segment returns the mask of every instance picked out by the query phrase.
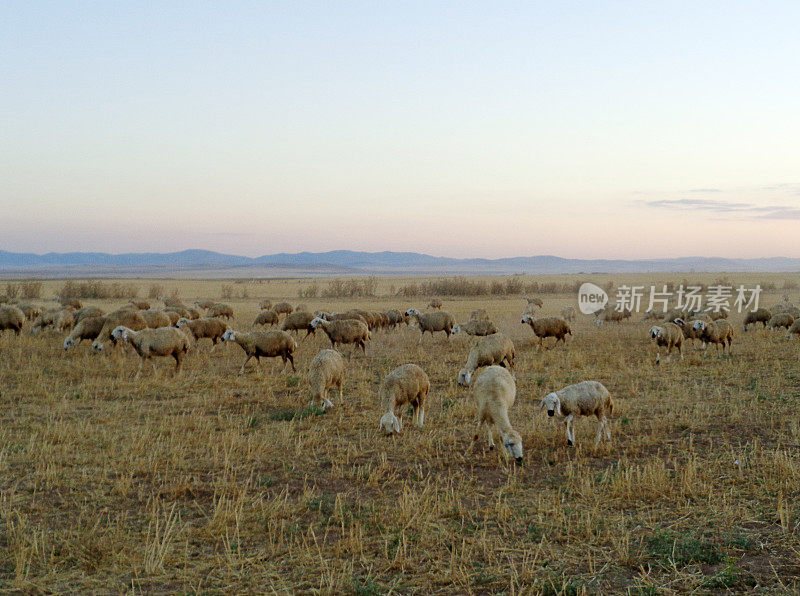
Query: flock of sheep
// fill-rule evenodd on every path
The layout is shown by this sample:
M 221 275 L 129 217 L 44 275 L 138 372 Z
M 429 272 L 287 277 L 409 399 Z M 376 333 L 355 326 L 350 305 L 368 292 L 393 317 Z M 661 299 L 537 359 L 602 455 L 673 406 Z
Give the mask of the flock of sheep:
M 510 338 L 499 332 L 484 309 L 473 310 L 468 321 L 457 325 L 452 314 L 442 310 L 442 302 L 433 299 L 424 313 L 414 307 L 404 311 L 394 309 L 378 312 L 355 309 L 340 313 L 310 312 L 302 304 L 296 308 L 286 302 L 263 301 L 251 331 L 236 331 L 228 325 L 234 314 L 231 306 L 211 301 L 197 301 L 190 308 L 177 299 L 159 297 L 156 307 L 145 301 L 134 300 L 127 306 L 106 314 L 96 307 L 83 307 L 78 300 L 58 300 L 59 305 L 45 309 L 29 304 L 0 304 L 0 330 L 13 330 L 18 336 L 28 321 L 33 334 L 48 328 L 60 333 L 70 331 L 62 345 L 67 351 L 87 339 L 95 352 L 107 351 L 120 344 L 128 344 L 141 357 L 136 377 L 140 377 L 144 365 L 156 357 L 174 357 L 178 375 L 185 354 L 202 339 L 210 339 L 212 352 L 220 341 L 237 343 L 246 355 L 239 371 L 241 375 L 252 358 L 281 358 L 284 370 L 288 363 L 295 372 L 294 354 L 299 345 L 290 332 L 307 337 L 320 329 L 331 341 L 331 348 L 318 351 L 306 372 L 313 405 L 318 401 L 324 409 L 333 405 L 329 393 L 338 388 L 340 400 L 347 361 L 336 348 L 347 345 L 365 352 L 374 330 L 414 324 L 420 331 L 420 343 L 426 333 L 467 334 L 474 337 L 464 366 L 457 374 L 458 385 L 471 387 L 477 408 L 478 433 L 486 424 L 490 449 L 494 448 L 493 431 L 498 432 L 509 455 L 521 463 L 523 451 L 521 435 L 512 427 L 508 413 L 517 396 L 514 375 L 515 347 Z M 665 314 L 646 312 L 645 320 L 662 320 L 649 330 L 649 337 L 671 357 L 674 348 L 683 359 L 683 342 L 694 340 L 730 351 L 735 333 L 724 312 L 690 312 L 675 309 Z M 540 407 L 563 421 L 568 445 L 575 444 L 574 417 L 596 416 L 598 423 L 595 445 L 610 435 L 609 418 L 614 406 L 607 389 L 598 381 L 583 381 L 544 396 Z M 378 428 L 391 435 L 402 431 L 402 408 L 410 404 L 415 425 L 423 427 L 430 382 L 423 368 L 411 363 L 397 367 L 382 380 L 378 392 L 383 413 Z M 560 317 L 537 317 L 542 300 L 527 297 L 527 305 L 520 322 L 529 326 L 538 340 L 539 349 L 548 336 L 565 344 L 576 315 L 574 307 L 564 307 Z M 800 310 L 785 300 L 769 310 L 763 308 L 745 315 L 744 328 L 759 323 L 770 329 L 787 328 L 789 335 L 800 335 Z M 619 322 L 632 314 L 609 305 L 595 313 L 596 323 Z M 273 330 L 264 330 L 265 326 L 279 326 Z M 474 380 L 475 371 L 484 368 Z M 655 360 L 660 364 L 660 351 Z

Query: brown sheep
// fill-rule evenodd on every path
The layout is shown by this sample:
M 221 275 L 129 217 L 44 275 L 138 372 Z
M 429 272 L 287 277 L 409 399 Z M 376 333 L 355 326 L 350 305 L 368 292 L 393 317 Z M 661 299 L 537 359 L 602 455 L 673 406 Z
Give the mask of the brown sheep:
M 290 303 L 286 302 L 280 302 L 276 304 L 272 309 L 278 314 L 290 314 L 294 309 Z
M 315 328 L 322 328 L 330 340 L 334 350 L 338 344 L 354 344 L 366 353 L 365 347 L 366 341 L 369 341 L 371 337 L 370 332 L 366 324 L 361 321 L 350 319 L 328 321 L 320 317 L 316 317 L 311 321 L 310 325 Z
M 448 312 L 444 311 L 440 311 L 429 313 L 420 313 L 416 308 L 412 308 L 405 312 L 408 317 L 416 319 L 418 326 L 421 331 L 419 342 L 421 342 L 425 332 L 429 332 L 432 336 L 434 332 L 443 331 L 449 339 L 455 324 L 455 318 Z
M 252 326 L 255 327 L 259 325 L 266 325 L 270 326 L 277 325 L 279 321 L 279 317 L 278 314 L 271 310 L 262 310 L 257 316 L 254 321 Z
M 292 369 L 296 373 L 293 357 L 294 352 L 297 348 L 297 342 L 287 333 L 279 330 L 265 331 L 239 332 L 229 329 L 222 336 L 222 341 L 235 341 L 245 352 L 246 358 L 238 374 L 243 374 L 245 366 L 254 356 L 259 364 L 261 357 L 282 357 L 284 369 L 288 360 L 291 365 Z
M 25 314 L 18 308 L 14 306 L 4 305 L 0 307 L 0 331 L 9 329 L 14 331 L 16 335 L 20 335 L 25 321 Z
M 207 310 L 207 317 L 214 317 L 225 318 L 229 320 L 234 317 L 234 313 L 232 307 L 226 304 L 221 303 L 217 303 Z M 181 316 L 186 316 L 185 314 Z
M 381 402 L 382 410 L 386 413 L 380 418 L 379 428 L 388 434 L 399 433 L 402 428 L 402 411 L 398 417 L 394 410 L 406 404 L 411 404 L 413 411 L 413 419 L 418 427 L 422 427 L 424 423 L 424 406 L 430 390 L 430 382 L 427 375 L 422 368 L 415 364 L 405 364 L 396 368 L 383 379 L 378 391 Z
M 747 312 L 743 323 L 743 329 L 746 333 L 748 326 L 752 324 L 762 323 L 766 329 L 766 327 L 771 315 L 770 311 L 763 307 L 753 311 Z
M 280 327 L 281 330 L 286 331 L 294 331 L 296 336 L 300 330 L 306 330 L 306 334 L 303 339 L 314 334 L 315 328 L 311 326 L 311 322 L 316 316 L 308 312 L 300 311 L 296 311 L 287 315 Z
M 121 325 L 135 331 L 144 330 L 147 326 L 145 319 L 137 312 L 131 310 L 122 309 L 105 315 L 104 325 L 100 332 L 91 345 L 95 351 L 104 351 L 105 345 L 109 340 L 116 345 L 116 341 L 112 336 L 112 331 Z
M 725 318 L 708 323 L 699 319 L 693 323 L 693 327 L 697 330 L 701 331 L 701 336 L 700 338 L 703 343 L 702 347 L 705 348 L 707 344 L 712 343 L 718 348 L 721 343 L 723 355 L 727 344 L 728 353 L 730 354 L 734 334 L 733 329 L 729 322 Z
M 186 318 L 180 318 L 176 324 L 177 328 L 185 332 L 197 342 L 201 339 L 208 338 L 212 341 L 212 351 L 228 329 L 228 325 L 220 319 L 207 317 L 194 320 Z
M 544 339 L 548 337 L 556 337 L 555 345 L 562 340 L 566 346 L 566 335 L 572 335 L 572 331 L 569 325 L 564 319 L 557 317 L 551 317 L 535 318 L 530 315 L 522 315 L 521 323 L 529 325 L 539 340 L 539 349 L 542 349 Z
M 65 340 L 63 346 L 65 350 L 78 345 L 85 339 L 91 341 L 95 340 L 102 330 L 106 320 L 105 316 L 96 316 L 94 317 L 87 317 L 82 319 L 75 325 L 70 334 Z
M 144 363 L 155 356 L 164 357 L 172 356 L 176 362 L 175 376 L 180 374 L 183 357 L 188 351 L 188 337 L 181 331 L 172 327 L 161 327 L 154 329 L 144 329 L 138 332 L 123 326 L 118 326 L 112 332 L 111 337 L 115 340 L 129 343 L 140 357 L 140 364 L 135 377 L 138 378 L 141 374 Z M 155 374 L 157 374 L 155 364 L 151 362 Z
M 441 300 L 433 298 L 428 304 L 428 308 L 433 309 L 439 310 L 441 309 L 443 305 Z

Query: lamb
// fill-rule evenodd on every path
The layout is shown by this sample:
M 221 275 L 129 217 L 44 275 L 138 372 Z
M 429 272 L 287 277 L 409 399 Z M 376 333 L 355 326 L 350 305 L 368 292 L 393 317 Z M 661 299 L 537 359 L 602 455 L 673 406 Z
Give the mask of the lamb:
M 339 390 L 339 399 L 342 400 L 342 387 L 346 365 L 343 357 L 338 351 L 330 349 L 323 349 L 316 355 L 309 366 L 308 377 L 312 398 L 311 403 L 312 407 L 318 398 L 322 403 L 324 408 L 330 407 L 334 405 L 328 398 L 330 390 L 337 386 Z
M 148 326 L 142 315 L 137 312 L 125 309 L 121 309 L 105 316 L 105 321 L 102 329 L 92 344 L 93 349 L 98 352 L 104 350 L 105 343 L 109 341 L 116 342 L 112 335 L 113 330 L 120 326 L 126 327 L 134 331 L 139 331 L 144 329 Z
M 74 320 L 76 324 L 85 318 L 103 316 L 104 314 L 103 310 L 97 307 L 85 307 L 80 309 L 74 313 Z
M 792 338 L 792 335 L 796 335 L 800 336 L 800 318 L 796 318 L 793 323 L 788 329 L 787 338 L 790 339 Z
M 456 321 L 452 315 L 445 311 L 439 311 L 428 313 L 421 313 L 415 308 L 411 308 L 404 314 L 417 320 L 417 324 L 421 331 L 419 342 L 421 342 L 425 332 L 430 332 L 432 336 L 434 332 L 443 331 L 449 339 Z
M 515 350 L 513 342 L 507 337 L 499 332 L 488 336 L 478 338 L 474 343 L 469 353 L 465 366 L 459 373 L 457 379 L 458 384 L 464 386 L 470 385 L 474 371 L 479 367 L 496 365 L 505 366 L 514 369 Z
M 176 322 L 176 327 L 194 339 L 196 342 L 203 338 L 209 338 L 212 342 L 212 351 L 228 329 L 228 325 L 220 319 L 214 318 L 202 318 L 194 320 L 183 317 Z
M 438 299 L 432 299 L 427 306 L 431 309 L 435 309 L 440 310 L 442 307 L 442 301 Z
M 482 308 L 474 310 L 470 313 L 470 320 L 489 320 L 489 316 L 486 310 Z
M 683 359 L 682 348 L 684 337 L 684 332 L 682 328 L 685 323 L 680 319 L 676 319 L 676 322 L 672 323 L 668 322 L 658 326 L 653 326 L 649 331 L 650 338 L 655 340 L 657 346 L 667 347 L 668 351 L 668 361 L 671 360 L 671 352 L 673 348 L 677 348 L 681 360 Z M 660 351 L 656 358 L 656 363 L 660 365 Z
M 548 337 L 556 337 L 555 346 L 559 341 L 563 341 L 566 347 L 566 334 L 572 335 L 572 331 L 569 325 L 564 319 L 557 317 L 551 317 L 535 318 L 531 315 L 522 315 L 521 324 L 528 324 L 539 339 L 539 349 L 542 349 L 544 339 Z
M 576 318 L 576 312 L 574 307 L 570 306 L 565 306 L 561 311 L 561 316 L 565 321 L 569 322 L 573 322 Z
M 278 314 L 290 314 L 294 310 L 291 304 L 287 302 L 280 302 L 276 304 L 272 309 Z
M 269 299 L 265 299 L 260 302 L 259 306 L 260 310 L 271 310 L 272 308 L 272 303 Z
M 297 347 L 296 341 L 286 332 L 277 330 L 265 331 L 239 332 L 229 329 L 222 336 L 222 341 L 234 341 L 245 351 L 246 358 L 238 374 L 243 374 L 246 365 L 254 356 L 259 364 L 261 357 L 281 357 L 283 362 L 282 371 L 286 366 L 287 361 L 291 364 L 293 372 L 296 372 L 293 355 Z
M 14 331 L 17 336 L 19 336 L 22 330 L 25 320 L 25 315 L 22 310 L 14 306 L 8 305 L 0 306 L 0 332 L 9 329 Z
M 462 324 L 458 324 L 453 327 L 452 333 L 455 334 L 463 332 L 471 336 L 485 336 L 497 333 L 497 328 L 491 321 L 470 319 L 468 322 Z
M 748 326 L 752 324 L 762 323 L 765 328 L 772 315 L 770 311 L 762 307 L 754 311 L 747 312 L 743 324 L 743 329 L 746 333 Z
M 300 311 L 296 311 L 287 315 L 280 327 L 281 330 L 286 331 L 294 331 L 297 336 L 300 330 L 305 330 L 306 334 L 303 339 L 315 333 L 315 328 L 311 326 L 311 321 L 315 319 L 315 315 L 308 312 Z
M 321 327 L 330 340 L 334 350 L 338 344 L 354 344 L 362 349 L 365 355 L 365 342 L 371 339 L 370 332 L 366 324 L 361 321 L 350 319 L 328 321 L 320 317 L 315 317 L 310 323 L 310 327 L 316 328 Z
M 493 427 L 499 432 L 504 446 L 508 452 L 520 465 L 523 461 L 523 445 L 521 435 L 512 428 L 508 415 L 508 410 L 514 404 L 516 396 L 516 386 L 513 375 L 505 368 L 498 366 L 489 366 L 478 376 L 473 387 L 473 394 L 477 407 L 477 426 L 476 433 L 473 438 L 473 443 L 477 441 L 481 428 L 485 423 L 488 427 L 488 440 L 490 449 L 494 450 Z
M 540 308 L 544 307 L 543 306 L 543 301 L 540 299 L 536 297 L 527 297 L 526 295 L 525 300 L 526 300 L 528 305 L 534 305 Z
M 217 303 L 212 300 L 200 300 L 193 303 L 198 309 L 207 310 L 212 307 Z
M 595 447 L 598 446 L 603 435 L 610 440 L 611 436 L 608 417 L 613 412 L 613 403 L 608 391 L 599 381 L 584 381 L 579 383 L 567 386 L 560 390 L 548 394 L 542 399 L 541 408 L 547 410 L 548 416 L 552 417 L 557 414 L 564 422 L 566 430 L 567 446 L 575 445 L 574 420 L 575 416 L 587 416 L 594 415 L 598 421 L 598 425 L 595 443 Z
M 155 311 L 147 310 L 140 313 L 142 317 L 145 321 L 148 328 L 168 327 L 173 325 L 171 318 L 163 311 Z
M 133 299 L 128 302 L 134 307 L 139 310 L 147 310 L 151 308 L 149 301 Z
M 72 330 L 70 334 L 65 340 L 63 346 L 65 350 L 78 345 L 85 339 L 92 341 L 96 339 L 102 330 L 106 320 L 104 316 L 96 316 L 94 317 L 87 317 L 80 320 Z
M 257 316 L 254 321 L 252 326 L 255 327 L 259 325 L 268 325 L 270 326 L 278 324 L 279 318 L 278 314 L 271 310 L 262 310 Z
M 140 357 L 140 364 L 135 379 L 140 377 L 144 363 L 155 356 L 164 357 L 172 356 L 176 362 L 175 376 L 180 374 L 183 357 L 187 352 L 189 347 L 189 339 L 183 332 L 172 327 L 161 327 L 154 329 L 144 329 L 137 332 L 125 326 L 118 326 L 111 332 L 111 337 L 116 341 L 123 341 L 129 343 Z M 157 374 L 155 364 L 151 362 L 155 374 Z
M 395 414 L 395 409 L 399 408 L 406 404 L 411 404 L 413 411 L 413 419 L 418 427 L 422 427 L 424 422 L 424 410 L 425 402 L 430 390 L 430 381 L 424 370 L 415 364 L 405 364 L 396 368 L 383 379 L 378 392 L 381 402 L 382 410 L 386 412 L 380 419 L 379 428 L 388 434 L 399 433 L 402 428 L 402 411 L 399 416 Z
M 729 322 L 725 319 L 721 319 L 710 323 L 700 320 L 694 322 L 692 327 L 701 332 L 700 338 L 703 343 L 701 347 L 705 348 L 707 344 L 712 343 L 719 349 L 719 345 L 722 345 L 723 355 L 727 342 L 728 353 L 730 354 L 733 337 L 733 329 Z
M 234 316 L 232 307 L 226 304 L 220 303 L 215 304 L 207 310 L 207 317 L 214 317 L 225 318 L 229 320 L 233 318 Z
M 772 316 L 769 320 L 766 325 L 768 329 L 773 330 L 781 328 L 785 328 L 788 329 L 793 323 L 795 319 L 790 313 L 786 312 L 781 312 Z

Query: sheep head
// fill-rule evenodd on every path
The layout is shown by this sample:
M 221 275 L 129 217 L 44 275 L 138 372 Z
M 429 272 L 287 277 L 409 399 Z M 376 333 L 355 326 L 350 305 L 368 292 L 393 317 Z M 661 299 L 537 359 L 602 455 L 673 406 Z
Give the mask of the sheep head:
M 453 334 L 454 335 L 459 333 L 462 332 L 462 328 L 460 324 L 456 324 L 453 328 L 451 332 L 451 334 Z
M 412 307 L 408 309 L 405 313 L 406 316 L 416 316 L 420 314 L 420 313 L 417 309 Z
M 458 384 L 462 386 L 468 386 L 471 384 L 472 376 L 472 372 L 466 369 L 462 369 L 458 375 Z
M 510 455 L 514 458 L 516 462 L 521 464 L 523 460 L 523 447 L 521 434 L 512 429 L 501 433 L 504 446 Z
M 112 331 L 111 336 L 114 340 L 119 341 L 120 339 L 124 341 L 128 341 L 128 335 L 129 329 L 123 326 L 118 326 Z
M 176 323 L 176 327 L 180 328 L 188 324 L 190 320 L 184 317 L 181 317 Z
M 553 417 L 557 412 L 560 416 L 562 415 L 560 399 L 556 393 L 550 393 L 545 396 L 542 400 L 541 405 L 541 409 L 546 409 L 549 417 Z
M 692 328 L 696 331 L 703 331 L 707 328 L 705 327 L 707 326 L 705 322 L 701 320 L 696 320 L 692 326 Z
M 654 326 L 650 329 L 649 334 L 652 340 L 653 339 L 654 339 L 662 337 L 665 331 L 663 327 L 658 326 Z
M 63 346 L 64 350 L 68 350 L 70 348 L 74 346 L 74 342 L 73 338 L 69 337 L 67 337 L 64 342 Z
M 392 412 L 388 412 L 380 418 L 379 430 L 382 430 L 389 435 L 400 432 L 402 428 L 402 421 Z
M 324 323 L 326 319 L 322 316 L 317 316 L 309 322 L 309 326 L 315 329 L 317 328 Z
M 524 314 L 521 319 L 521 323 L 524 324 L 529 324 L 533 322 L 534 318 L 529 314 Z
M 229 329 L 224 332 L 224 333 L 221 338 L 222 341 L 235 341 L 236 337 L 235 332 L 233 329 Z

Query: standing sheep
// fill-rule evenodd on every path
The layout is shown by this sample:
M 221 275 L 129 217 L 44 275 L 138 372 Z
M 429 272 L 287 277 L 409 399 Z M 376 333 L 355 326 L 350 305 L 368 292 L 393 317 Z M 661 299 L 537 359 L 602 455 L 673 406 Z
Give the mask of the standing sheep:
M 390 327 L 393 328 L 401 324 L 408 324 L 408 317 L 401 311 L 397 309 L 389 309 L 384 313 L 388 318 Z
M 316 355 L 309 366 L 308 377 L 311 393 L 311 406 L 315 404 L 316 400 L 320 400 L 325 408 L 335 405 L 328 399 L 331 388 L 338 387 L 340 403 L 342 399 L 342 387 L 346 365 L 345 360 L 338 351 L 330 349 L 323 349 Z
M 129 302 L 133 307 L 139 310 L 147 310 L 151 308 L 150 302 L 143 300 L 131 299 Z
M 544 339 L 548 337 L 556 337 L 555 347 L 559 341 L 563 341 L 566 347 L 566 334 L 572 335 L 572 331 L 569 325 L 564 319 L 557 317 L 551 317 L 535 318 L 531 315 L 523 315 L 520 323 L 529 325 L 539 340 L 539 349 L 542 349 Z
M 700 338 L 703 343 L 701 347 L 705 348 L 707 344 L 712 343 L 719 349 L 719 345 L 722 345 L 723 355 L 727 344 L 729 356 L 731 351 L 731 346 L 733 339 L 733 329 L 729 322 L 725 319 L 721 319 L 710 323 L 700 320 L 695 321 L 693 325 L 694 329 L 701 332 Z
M 212 300 L 199 300 L 194 302 L 195 307 L 199 309 L 206 310 L 214 306 L 216 302 Z
M 209 338 L 212 342 L 212 352 L 228 329 L 228 325 L 220 319 L 207 317 L 194 320 L 185 318 L 180 318 L 175 324 L 177 328 L 186 333 L 197 342 L 203 338 Z
M 13 330 L 17 336 L 21 333 L 25 320 L 25 315 L 19 308 L 12 306 L 4 305 L 0 307 L 0 332 L 7 329 Z
M 139 313 L 145 321 L 147 327 L 151 328 L 168 327 L 173 325 L 170 317 L 163 311 L 158 311 L 146 310 Z
M 280 302 L 276 304 L 272 309 L 278 314 L 288 314 L 292 313 L 294 309 L 293 309 L 292 305 L 287 302 Z
M 234 317 L 234 313 L 232 307 L 226 304 L 221 303 L 217 303 L 208 309 L 207 313 L 207 317 L 214 317 L 225 318 L 229 320 Z M 181 316 L 186 316 L 185 314 Z
M 234 341 L 245 351 L 246 358 L 240 369 L 239 374 L 243 374 L 245 366 L 251 358 L 255 358 L 260 365 L 260 357 L 281 357 L 283 362 L 282 371 L 286 366 L 287 360 L 291 365 L 292 371 L 296 372 L 293 355 L 298 346 L 295 340 L 286 332 L 277 330 L 267 331 L 239 332 L 229 329 L 222 336 L 222 341 Z
M 471 319 L 467 322 L 462 324 L 458 324 L 453 327 L 452 334 L 454 335 L 463 332 L 471 336 L 485 336 L 497 333 L 497 328 L 491 321 Z
M 540 299 L 536 297 L 527 297 L 526 295 L 525 299 L 528 305 L 533 305 L 537 307 L 542 308 L 543 306 L 543 301 Z
M 279 317 L 278 314 L 271 310 L 262 310 L 257 316 L 254 321 L 252 326 L 255 327 L 261 325 L 266 325 L 270 326 L 277 325 L 279 321 Z
M 398 367 L 383 379 L 378 392 L 381 402 L 382 410 L 386 413 L 380 418 L 379 428 L 388 434 L 399 433 L 402 428 L 402 411 L 398 417 L 394 410 L 406 404 L 411 404 L 413 411 L 413 420 L 418 427 L 422 427 L 424 422 L 424 410 L 425 402 L 430 390 L 430 383 L 427 375 L 422 368 L 415 364 L 406 364 Z
M 361 321 L 352 319 L 348 319 L 328 321 L 320 317 L 316 317 L 310 322 L 310 326 L 314 328 L 322 328 L 330 340 L 334 350 L 338 344 L 354 344 L 358 347 L 366 354 L 365 344 L 371 337 L 370 332 L 366 324 Z
M 28 321 L 32 321 L 36 319 L 41 313 L 40 308 L 34 305 L 30 304 L 21 304 L 18 308 L 24 313 L 25 317 Z
M 473 395 L 475 399 L 477 408 L 477 427 L 473 442 L 478 440 L 481 427 L 485 424 L 488 428 L 488 441 L 490 450 L 494 450 L 493 428 L 499 432 L 504 446 L 517 463 L 523 463 L 523 445 L 521 435 L 512 428 L 508 415 L 509 408 L 513 406 L 516 398 L 516 386 L 514 378 L 508 370 L 499 366 L 489 366 L 478 376 L 473 387 Z
M 458 385 L 469 386 L 474 372 L 478 367 L 495 365 L 506 366 L 510 369 L 514 369 L 515 349 L 513 343 L 509 338 L 500 333 L 478 338 L 474 343 L 469 353 L 465 366 L 459 373 L 457 379 Z
M 748 326 L 752 324 L 762 323 L 766 329 L 767 324 L 771 317 L 770 311 L 763 307 L 753 311 L 749 311 L 745 316 L 743 324 L 743 329 L 746 333 Z
M 423 337 L 426 331 L 431 333 L 443 331 L 449 339 L 455 324 L 455 319 L 449 312 L 443 311 L 439 311 L 428 313 L 421 313 L 415 308 L 410 308 L 405 314 L 409 317 L 416 319 L 417 324 L 421 331 L 419 342 L 421 343 Z
M 140 377 L 144 363 L 155 356 L 162 357 L 172 356 L 176 362 L 175 376 L 180 373 L 182 360 L 188 349 L 188 337 L 181 331 L 172 327 L 162 327 L 154 329 L 144 329 L 138 332 L 124 326 L 118 326 L 112 331 L 111 336 L 114 340 L 127 342 L 131 345 L 140 357 L 140 364 L 135 379 Z M 152 362 L 154 374 L 158 374 L 154 362 Z
M 684 332 L 682 328 L 683 321 L 677 318 L 675 323 L 665 323 L 661 325 L 652 327 L 649 331 L 650 338 L 655 340 L 657 346 L 667 347 L 668 351 L 667 357 L 669 362 L 671 359 L 671 352 L 673 348 L 677 348 L 681 360 L 683 359 L 682 348 L 684 337 Z M 660 364 L 660 352 L 657 352 L 656 364 Z
M 156 299 L 162 302 L 168 308 L 172 308 L 181 309 L 185 310 L 187 307 L 179 298 L 175 297 L 168 297 L 160 296 Z
M 315 319 L 315 315 L 308 312 L 295 310 L 294 312 L 287 315 L 280 327 L 281 330 L 286 331 L 294 331 L 295 335 L 299 335 L 299 331 L 305 330 L 306 334 L 303 339 L 314 334 L 315 329 L 310 323 Z
M 272 309 L 272 303 L 269 299 L 265 299 L 260 302 L 259 306 L 260 310 L 268 310 Z
M 611 438 L 608 417 L 613 412 L 613 404 L 608 391 L 602 384 L 596 381 L 585 381 L 567 386 L 560 390 L 548 394 L 542 399 L 541 408 L 547 410 L 548 416 L 552 417 L 557 414 L 564 422 L 566 429 L 567 446 L 575 445 L 574 420 L 575 416 L 587 416 L 594 415 L 598 421 L 595 448 L 599 445 L 601 439 L 604 433 L 607 439 Z
M 482 308 L 474 310 L 470 313 L 470 320 L 484 320 L 489 321 L 489 316 L 486 310 Z
M 792 335 L 796 335 L 800 336 L 800 318 L 796 318 L 793 323 L 788 329 L 787 338 L 790 339 L 792 338 Z
M 439 310 L 441 309 L 443 305 L 441 300 L 434 298 L 429 302 L 428 307 L 428 308 L 432 309 Z
M 561 311 L 561 315 L 564 320 L 568 322 L 573 322 L 576 318 L 576 312 L 574 307 L 570 306 L 565 306 Z

